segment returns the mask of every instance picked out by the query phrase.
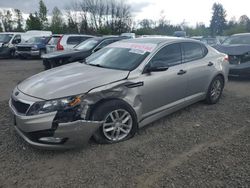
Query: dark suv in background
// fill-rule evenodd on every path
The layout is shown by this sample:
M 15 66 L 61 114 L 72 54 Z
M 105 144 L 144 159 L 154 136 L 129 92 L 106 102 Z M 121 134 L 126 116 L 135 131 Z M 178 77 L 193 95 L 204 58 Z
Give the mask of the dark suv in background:
M 97 37 L 91 38 L 83 42 L 76 46 L 71 50 L 57 51 L 52 53 L 46 54 L 42 56 L 43 62 L 45 69 L 46 70 L 51 68 L 56 67 L 73 62 L 80 61 L 84 62 L 83 61 L 89 56 L 93 53 L 110 44 L 123 39 L 128 39 L 125 37 L 121 37 L 110 36 L 106 37 Z

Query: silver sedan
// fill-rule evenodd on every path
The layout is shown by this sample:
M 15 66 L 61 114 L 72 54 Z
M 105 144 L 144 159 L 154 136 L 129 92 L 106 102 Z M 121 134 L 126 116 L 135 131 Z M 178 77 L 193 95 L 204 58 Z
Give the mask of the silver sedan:
M 227 56 L 204 44 L 190 39 L 172 38 L 164 38 L 147 38 L 124 40 L 110 45 L 93 54 L 83 63 L 78 62 L 42 72 L 23 81 L 14 89 L 9 103 L 10 108 L 14 116 L 14 126 L 19 135 L 30 144 L 36 147 L 49 149 L 70 148 L 85 144 L 92 136 L 98 143 L 116 143 L 133 137 L 138 129 L 160 118 L 189 105 L 203 100 L 210 104 L 216 104 L 220 98 L 228 76 L 228 61 Z

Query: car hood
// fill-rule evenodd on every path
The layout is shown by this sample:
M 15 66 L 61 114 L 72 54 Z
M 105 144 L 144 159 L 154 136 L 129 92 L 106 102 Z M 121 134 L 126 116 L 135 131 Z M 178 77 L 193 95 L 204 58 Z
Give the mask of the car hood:
M 49 59 L 63 57 L 68 57 L 73 56 L 78 54 L 82 54 L 83 57 L 86 52 L 82 51 L 74 50 L 65 50 L 63 51 L 57 51 L 47 54 L 45 54 L 41 57 L 44 59 Z
M 215 46 L 214 47 L 214 48 L 223 53 L 230 55 L 242 55 L 248 52 L 250 52 L 250 45 L 217 45 Z
M 38 98 L 47 100 L 85 93 L 86 93 L 92 89 L 101 86 L 127 78 L 129 71 L 123 71 L 97 67 L 79 63 L 70 64 L 45 71 L 31 77 L 27 79 L 22 82 L 17 86 L 19 90 L 25 94 Z

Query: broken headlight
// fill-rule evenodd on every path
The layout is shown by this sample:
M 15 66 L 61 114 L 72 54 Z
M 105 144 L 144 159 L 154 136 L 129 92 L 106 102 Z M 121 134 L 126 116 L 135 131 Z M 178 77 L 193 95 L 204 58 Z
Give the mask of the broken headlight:
M 48 113 L 56 111 L 62 111 L 71 109 L 81 105 L 82 100 L 83 96 L 81 95 L 77 96 L 73 96 L 65 98 L 53 100 L 46 101 L 42 101 L 34 103 L 31 107 L 27 113 L 27 115 L 32 116 L 30 115 L 35 115 Z

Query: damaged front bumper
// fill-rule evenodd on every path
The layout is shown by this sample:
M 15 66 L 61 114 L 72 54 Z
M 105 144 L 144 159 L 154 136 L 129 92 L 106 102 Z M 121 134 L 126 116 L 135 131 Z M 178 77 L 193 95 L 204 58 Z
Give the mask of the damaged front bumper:
M 9 105 L 11 110 L 14 116 L 14 127 L 17 133 L 28 143 L 33 146 L 37 148 L 50 149 L 68 149 L 83 146 L 87 144 L 90 138 L 94 133 L 102 124 L 104 122 L 94 121 L 79 120 L 72 122 L 60 123 L 54 129 L 53 125 L 53 121 L 56 115 L 56 112 L 45 114 L 30 116 L 22 115 L 18 114 L 12 105 L 10 100 Z

